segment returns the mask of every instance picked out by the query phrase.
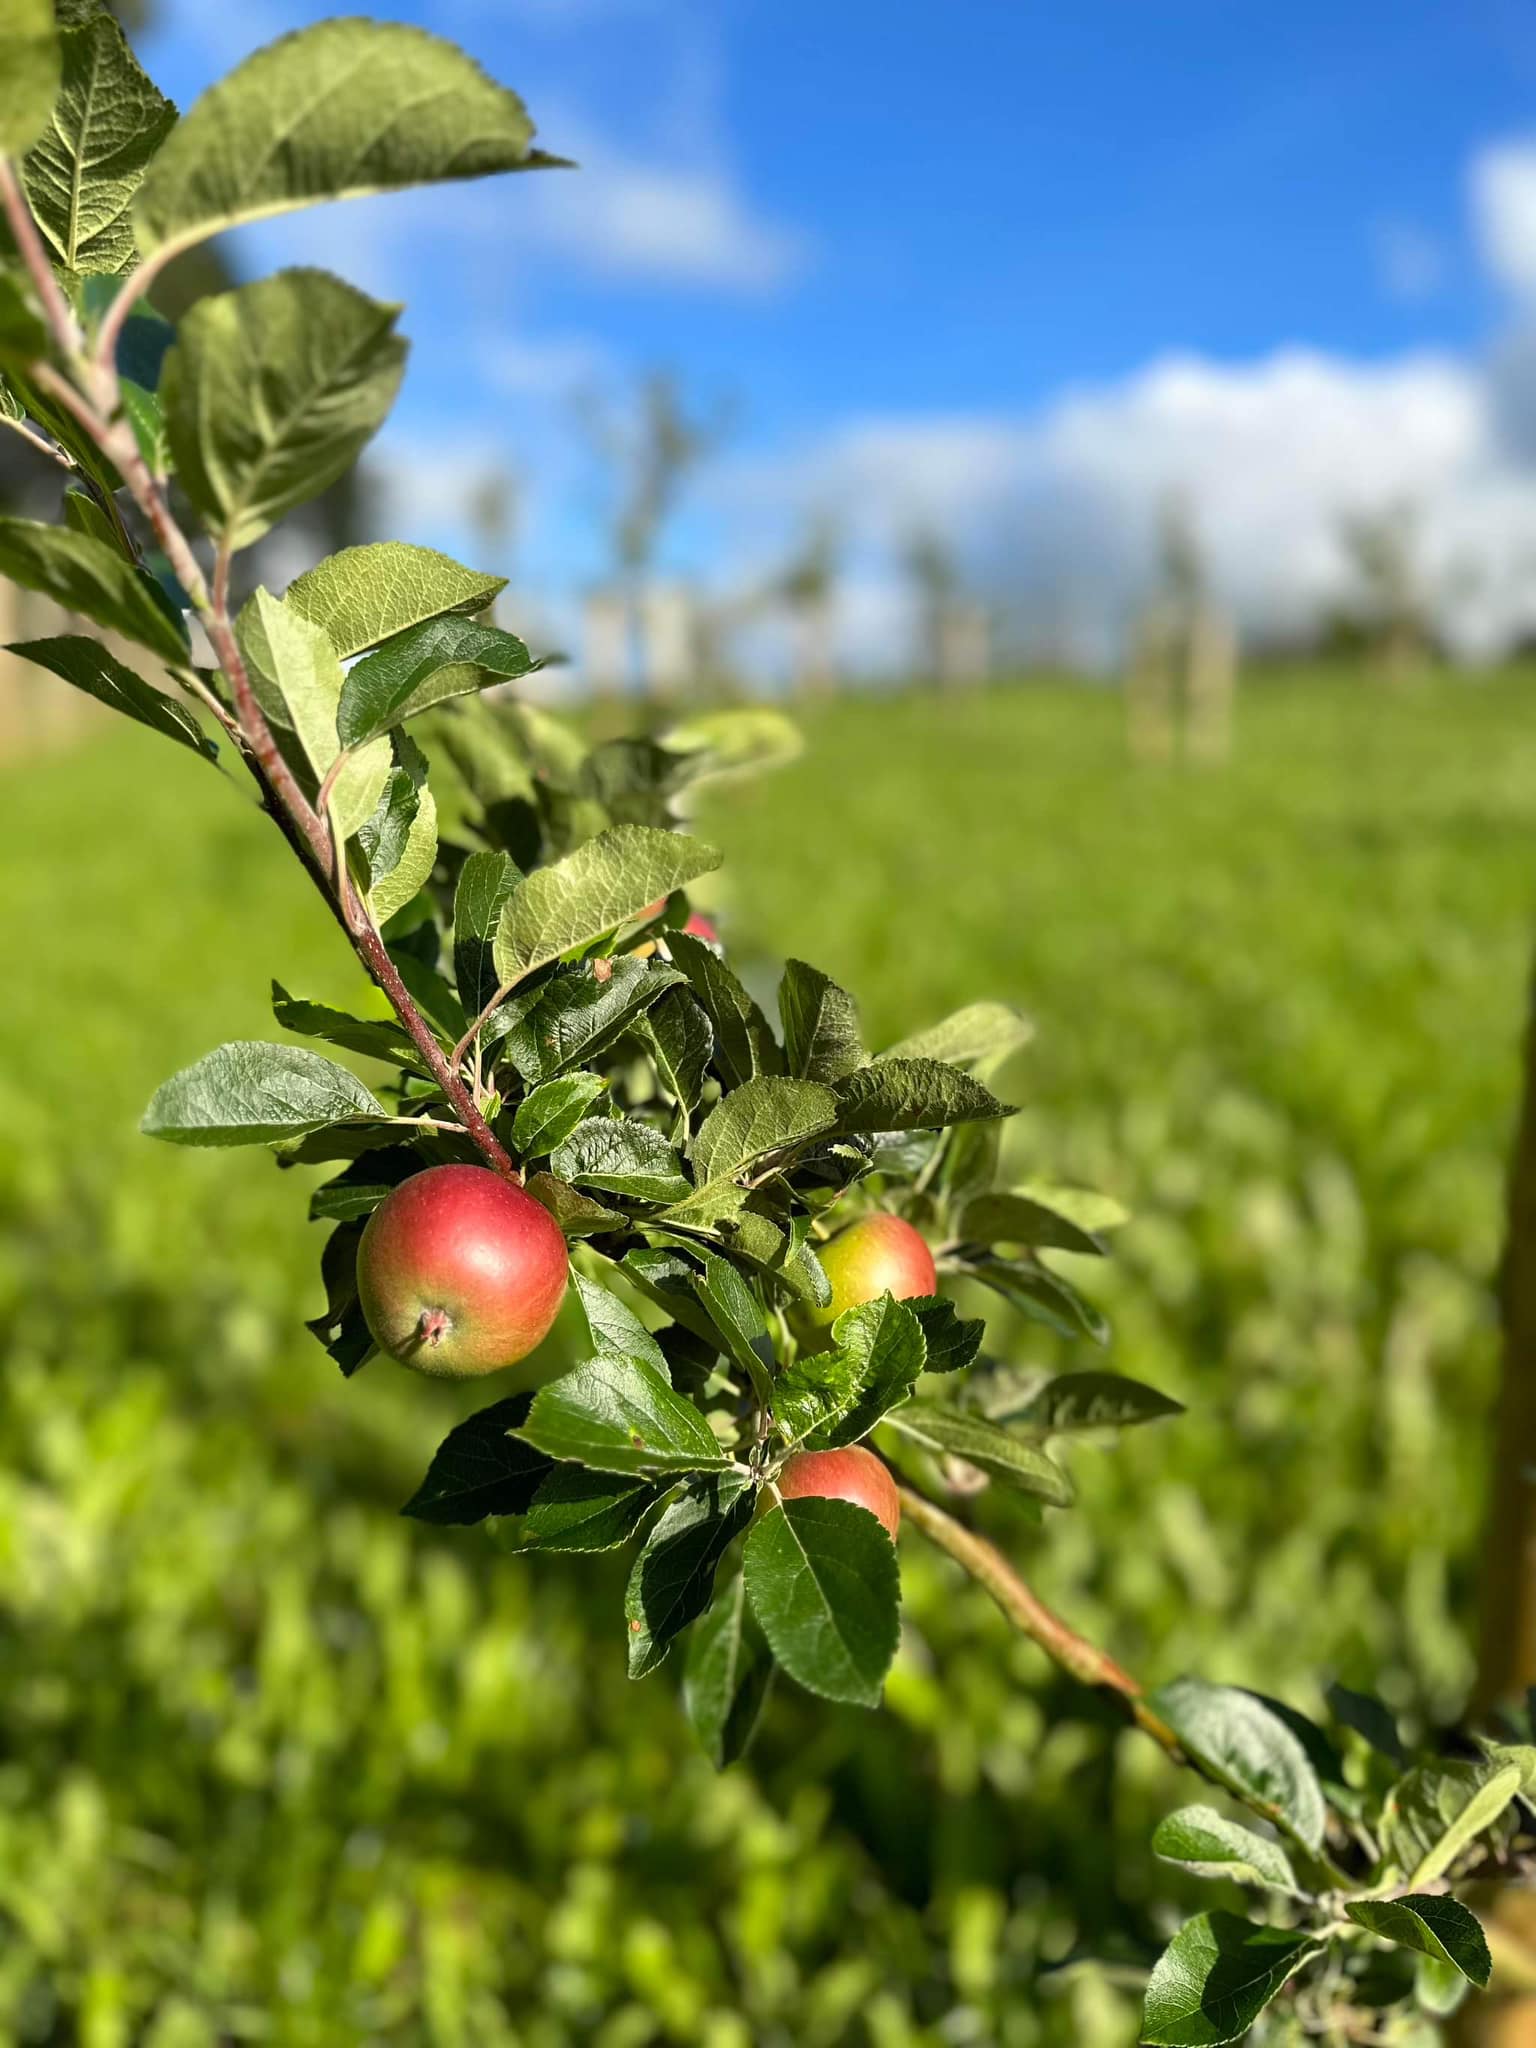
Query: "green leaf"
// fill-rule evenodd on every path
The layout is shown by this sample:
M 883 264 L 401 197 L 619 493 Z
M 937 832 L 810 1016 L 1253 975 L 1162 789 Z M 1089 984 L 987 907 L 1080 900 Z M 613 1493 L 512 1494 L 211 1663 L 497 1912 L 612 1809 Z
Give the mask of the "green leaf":
M 493 951 L 501 983 L 511 984 L 567 953 L 588 945 L 636 917 L 650 903 L 719 866 L 721 855 L 694 839 L 648 827 L 628 825 L 604 831 L 561 860 L 524 878 L 504 907 Z
M 868 1063 L 869 1056 L 862 1042 L 857 1005 L 852 997 L 818 969 L 792 958 L 787 964 L 778 992 L 786 1068 L 792 1077 L 817 1082 L 837 1082 Z
M 573 1465 L 556 1465 L 541 1480 L 530 1505 L 514 1526 L 498 1532 L 498 1541 L 508 1552 L 598 1553 L 614 1549 L 627 1542 L 666 1491 L 665 1486 L 646 1479 L 589 1471 Z
M 1030 1041 L 1034 1027 L 1020 1012 L 1001 1002 L 985 1001 L 963 1008 L 938 1024 L 904 1039 L 879 1056 L 882 1061 L 893 1059 L 921 1059 L 941 1061 L 955 1066 L 999 1061 Z
M 597 1350 L 625 1358 L 639 1358 L 666 1376 L 667 1361 L 655 1337 L 613 1290 L 581 1273 L 572 1276 L 593 1345 Z
M 60 84 L 61 60 L 51 0 L 7 0 L 0 18 L 0 155 L 19 157 L 46 127 Z
M 738 1573 L 693 1627 L 688 1644 L 684 1682 L 684 1706 L 700 1744 L 717 1770 L 742 1757 L 753 1733 L 772 1678 L 773 1657 L 761 1627 L 748 1603 L 744 1575 Z
M 18 268 L 0 268 L 0 364 L 9 364 L 19 371 L 47 355 L 49 344 L 48 330 L 28 275 Z M 25 416 L 26 408 L 7 388 L 0 406 L 0 416 L 19 420 Z
M 373 812 L 358 828 L 354 848 L 363 869 L 362 879 L 370 886 L 375 878 L 381 880 L 399 865 L 409 843 L 411 831 L 421 807 L 421 790 L 411 766 L 397 765 L 392 768 Z
M 674 1252 L 657 1247 L 642 1246 L 627 1251 L 622 1261 L 622 1270 L 648 1298 L 664 1309 L 671 1318 L 705 1340 L 723 1349 L 720 1331 L 702 1305 L 696 1289 L 696 1267 Z
M 1062 1275 L 1034 1260 L 1016 1261 L 979 1253 L 961 1261 L 961 1269 L 1008 1300 L 1020 1313 L 1070 1339 L 1083 1335 L 1102 1345 L 1109 1340 L 1108 1320 Z
M 1190 1805 L 1161 1820 L 1152 1837 L 1151 1848 L 1161 1859 L 1178 1864 L 1199 1876 L 1265 1885 L 1296 1894 L 1298 1887 L 1289 1859 L 1281 1845 L 1227 1818 L 1208 1805 Z
M 426 620 L 359 661 L 348 675 L 338 712 L 338 731 L 344 745 L 356 746 L 439 702 L 538 671 L 544 664 L 532 657 L 522 641 L 490 624 L 452 614 Z
M 58 266 L 77 274 L 121 275 L 134 268 L 138 256 L 128 211 L 149 163 L 176 121 L 176 110 L 140 68 L 114 16 L 104 9 L 60 27 L 62 75 L 51 117 L 22 162 L 22 180 L 35 221 Z
M 870 1707 L 877 1705 L 899 1638 L 899 1576 L 894 1545 L 873 1513 L 844 1500 L 807 1497 L 782 1503 L 756 1521 L 745 1547 L 743 1573 L 752 1607 L 779 1665 L 805 1689 L 831 1700 Z
M 578 1126 L 590 1105 L 608 1086 L 606 1078 L 595 1073 L 581 1072 L 545 1083 L 534 1089 L 519 1106 L 513 1123 L 513 1148 L 520 1159 L 544 1156 L 556 1149 Z
M 1107 1372 L 1064 1373 L 1048 1381 L 1018 1408 L 997 1410 L 995 1420 L 1011 1420 L 1046 1435 L 1106 1427 L 1126 1427 L 1146 1423 L 1184 1412 L 1183 1405 L 1157 1390 L 1119 1374 Z
M 698 1107 L 714 1043 L 713 1030 L 705 1013 L 693 996 L 680 987 L 672 987 L 650 1007 L 641 1030 L 651 1050 L 661 1086 L 674 1097 L 687 1118 Z
M 288 35 L 249 56 L 196 102 L 161 150 L 139 190 L 133 221 L 141 252 L 160 258 L 239 224 L 326 201 L 534 167 L 543 161 L 529 154 L 533 127 L 518 96 L 490 80 L 462 50 L 413 26 L 337 18 Z
M 625 1596 L 629 1676 L 638 1680 L 662 1662 L 677 1634 L 709 1607 L 716 1571 L 729 1545 L 751 1519 L 757 1490 L 740 1475 L 728 1474 L 692 1483 L 661 1514 L 634 1561 Z
M 379 303 L 322 270 L 293 269 L 201 299 L 185 314 L 164 367 L 161 394 L 167 436 L 182 486 L 209 526 L 236 550 L 253 544 L 288 512 L 318 495 L 345 473 L 388 415 L 403 375 L 407 343 L 393 332 L 400 308 Z
M 676 971 L 658 960 L 629 958 L 588 962 L 555 974 L 535 996 L 506 1034 L 507 1053 L 522 1076 L 531 1083 L 548 1079 L 577 1063 L 588 1061 L 679 981 Z
M 680 1200 L 691 1188 L 675 1151 L 655 1128 L 629 1119 L 596 1117 L 579 1122 L 550 1158 L 552 1170 L 561 1178 L 577 1186 L 589 1186 L 630 1199 L 661 1204 Z
M 698 1246 L 693 1253 L 702 1270 L 695 1284 L 713 1325 L 723 1338 L 731 1355 L 746 1372 L 760 1402 L 768 1400 L 773 1368 L 773 1355 L 762 1308 L 740 1273 L 725 1259 Z
M 693 1142 L 693 1157 L 701 1180 L 729 1180 L 767 1154 L 802 1144 L 832 1127 L 839 1107 L 831 1089 L 816 1082 L 758 1075 L 732 1090 L 710 1111 Z
M 505 851 L 484 851 L 471 854 L 462 866 L 456 887 L 453 914 L 454 973 L 459 995 L 470 1018 L 479 1015 L 495 994 L 498 984 L 492 956 L 492 941 L 503 906 L 521 875 Z
M 1395 1899 L 1360 1899 L 1347 1902 L 1344 1910 L 1350 1919 L 1385 1940 L 1454 1968 L 1480 1989 L 1487 1987 L 1493 1966 L 1484 1933 L 1472 1911 L 1452 1896 L 1432 1895 L 1409 1895 Z
M 506 579 L 477 573 L 432 549 L 401 542 L 382 542 L 342 549 L 294 580 L 283 596 L 288 609 L 322 627 L 343 661 L 389 639 L 424 620 L 445 614 L 472 614 L 484 610 L 504 588 Z
M 905 1305 L 917 1318 L 922 1328 L 926 1351 L 925 1371 L 943 1373 L 961 1370 L 973 1363 L 979 1352 L 985 1329 L 982 1319 L 961 1319 L 954 1304 L 946 1297 L 906 1297 Z
M 259 586 L 238 617 L 237 633 L 253 687 L 270 714 L 296 732 L 318 783 L 325 777 L 340 751 L 334 721 L 343 679 L 339 659 L 324 630 Z M 387 738 L 354 753 L 337 776 L 330 795 L 330 807 L 343 840 L 356 832 L 375 810 L 389 777 L 393 758 Z
M 305 1326 L 348 1378 L 374 1354 L 375 1347 L 357 1299 L 356 1278 L 357 1252 L 363 1229 L 362 1222 L 346 1222 L 332 1232 L 321 1255 L 321 1277 L 326 1293 L 326 1308 L 320 1315 L 306 1320 Z
M 909 1306 L 886 1294 L 846 1310 L 834 1323 L 831 1349 L 804 1354 L 777 1376 L 772 1395 L 774 1418 L 787 1443 L 811 1449 L 831 1448 L 859 1442 L 893 1406 L 907 1399 L 925 1363 L 926 1347 L 920 1322 Z
M 573 1238 L 629 1229 L 631 1220 L 622 1212 L 610 1209 L 546 1172 L 539 1172 L 526 1181 L 526 1191 L 550 1212 L 566 1237 Z
M 731 1463 L 696 1407 L 671 1389 L 664 1372 L 643 1358 L 603 1352 L 539 1390 L 522 1436 L 556 1459 L 618 1474 L 677 1473 L 726 1469 Z
M 1519 1764 L 1484 1761 L 1438 1760 L 1421 1765 L 1401 1779 L 1389 1795 L 1383 1815 L 1381 1838 L 1384 1851 L 1403 1869 L 1411 1886 L 1419 1887 L 1438 1879 L 1473 1841 L 1496 1820 L 1521 1789 L 1523 1773 Z
M 1318 1779 L 1296 1735 L 1271 1710 L 1245 1691 L 1187 1676 L 1159 1688 L 1148 1700 L 1153 1710 L 1172 1727 L 1186 1753 L 1199 1768 L 1238 1797 L 1257 1804 L 1264 1814 L 1314 1854 L 1321 1848 L 1327 1811 Z
M 1209 2048 L 1241 2038 L 1297 1969 L 1322 1950 L 1308 1934 L 1254 1924 L 1228 1913 L 1202 1914 L 1183 1924 L 1156 1964 L 1147 1987 L 1141 2039 L 1150 2048 Z
M 188 642 L 164 605 L 152 580 L 102 542 L 69 528 L 13 517 L 0 517 L 0 574 L 25 587 L 52 597 L 65 611 L 78 612 L 152 650 L 163 659 L 182 667 L 189 662 Z
M 762 1010 L 737 977 L 705 942 L 682 931 L 669 931 L 666 936 L 667 948 L 675 964 L 686 974 L 715 1032 L 714 1065 L 728 1088 L 737 1088 L 759 1074 L 782 1074 L 783 1057 Z
M 325 1005 L 292 997 L 275 978 L 271 984 L 271 1001 L 275 1019 L 284 1029 L 403 1066 L 421 1066 L 421 1055 L 401 1026 L 392 1020 L 358 1018 Z
M 440 1525 L 468 1525 L 492 1516 L 519 1515 L 527 1510 L 542 1480 L 555 1469 L 550 1460 L 510 1433 L 526 1421 L 534 1397 L 525 1391 L 486 1407 L 455 1426 L 437 1449 L 420 1487 L 400 1511 L 408 1517 Z
M 1070 1480 L 1038 1447 L 980 1416 L 933 1401 L 915 1399 L 892 1411 L 883 1419 L 898 1432 L 932 1454 L 955 1456 L 1051 1505 L 1070 1506 L 1074 1496 Z
M 368 892 L 368 905 L 375 922 L 381 927 L 416 897 L 433 873 L 438 851 L 437 814 L 433 792 L 423 784 L 417 792 L 417 805 L 398 859 L 384 874 L 374 881 Z
M 985 1244 L 1004 1243 L 1036 1249 L 1051 1248 L 1089 1255 L 1102 1255 L 1107 1248 L 1101 1238 L 1028 1195 L 1012 1191 L 984 1194 L 969 1201 L 961 1212 L 957 1234 L 964 1240 Z
M 121 379 L 119 389 L 123 409 L 131 427 L 141 455 L 152 476 L 158 479 L 166 477 L 174 466 L 160 401 L 156 394 L 127 379 Z
M 99 642 L 86 637 L 73 635 L 12 644 L 10 651 L 41 666 L 92 697 L 157 732 L 180 743 L 211 762 L 216 759 L 217 750 L 187 709 L 116 660 Z
M 838 1105 L 837 1128 L 844 1133 L 940 1128 L 960 1122 L 1004 1117 L 1015 1113 L 970 1076 L 937 1060 L 887 1057 L 842 1079 L 835 1087 Z
M 263 1042 L 234 1041 L 220 1046 L 165 1082 L 155 1093 L 140 1127 L 147 1134 L 184 1144 L 207 1145 L 265 1143 L 353 1120 L 387 1118 L 387 1110 L 350 1071 L 304 1048 Z
M 63 492 L 62 509 L 65 524 L 72 529 L 100 542 L 115 552 L 121 552 L 121 545 L 116 529 L 98 499 L 86 490 L 70 486 Z

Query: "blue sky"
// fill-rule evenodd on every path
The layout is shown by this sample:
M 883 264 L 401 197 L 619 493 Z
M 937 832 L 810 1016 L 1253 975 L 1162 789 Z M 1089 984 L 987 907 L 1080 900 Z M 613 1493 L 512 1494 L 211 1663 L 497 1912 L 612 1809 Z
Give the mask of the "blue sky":
M 465 465 L 508 463 L 525 482 L 524 576 L 556 595 L 601 571 L 600 476 L 574 424 L 573 392 L 616 388 L 641 365 L 673 364 L 703 399 L 734 402 L 732 440 L 676 525 L 670 559 L 722 586 L 761 574 L 807 516 L 830 507 L 849 529 L 849 633 L 871 645 L 900 630 L 892 564 L 899 522 L 942 521 L 995 578 L 998 534 L 1017 534 L 1026 582 L 1110 579 L 1090 604 L 1124 604 L 1158 493 L 1185 491 L 1210 521 L 1217 569 L 1246 608 L 1272 532 L 1290 534 L 1281 609 L 1326 576 L 1320 533 L 1351 491 L 1458 504 L 1439 554 L 1528 547 L 1518 473 L 1492 421 L 1523 401 L 1523 374 L 1489 373 L 1489 350 L 1517 358 L 1536 270 L 1536 16 L 1512 4 L 1077 4 L 987 0 L 899 7 L 782 0 L 448 0 L 374 10 L 448 33 L 527 99 L 546 145 L 581 158 L 584 170 L 327 209 L 247 236 L 238 258 L 250 270 L 317 260 L 407 305 L 412 371 L 378 455 L 394 531 L 463 545 L 455 504 Z M 327 10 L 296 0 L 213 8 L 174 0 L 143 54 L 182 105 L 251 47 Z M 1247 469 L 1284 472 L 1265 511 Z M 1220 558 L 1235 522 L 1250 566 Z

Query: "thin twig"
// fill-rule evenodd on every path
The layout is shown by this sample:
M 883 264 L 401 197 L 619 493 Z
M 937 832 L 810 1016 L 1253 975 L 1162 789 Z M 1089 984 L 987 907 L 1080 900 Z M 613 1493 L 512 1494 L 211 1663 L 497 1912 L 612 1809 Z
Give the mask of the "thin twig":
M 36 290 L 49 325 L 64 354 L 73 360 L 79 353 L 82 339 L 79 326 L 55 275 L 12 163 L 0 156 L 0 198 L 14 241 Z
M 0 414 L 0 423 L 26 440 L 38 451 L 67 469 L 74 470 L 77 466 L 72 456 L 44 433 L 30 423 L 7 414 Z

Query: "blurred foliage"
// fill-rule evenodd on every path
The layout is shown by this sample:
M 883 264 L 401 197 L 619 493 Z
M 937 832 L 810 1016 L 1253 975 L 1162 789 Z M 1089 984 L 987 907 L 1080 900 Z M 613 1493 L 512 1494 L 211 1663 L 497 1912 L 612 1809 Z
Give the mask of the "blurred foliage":
M 356 1000 L 358 980 L 320 906 L 244 795 L 128 730 L 0 774 L 13 862 L 0 1085 L 0 1433 L 0 2037 L 28 2044 L 424 2043 L 436 2048 L 781 2044 L 1128 2044 L 1135 2040 L 1140 1971 L 1196 1891 L 1146 1849 L 1150 1822 L 1188 1793 L 1157 1753 L 1057 1676 L 933 1553 L 903 1543 L 909 1634 L 878 1717 L 777 1694 L 751 1762 L 715 1779 L 670 1700 L 671 1672 L 631 1686 L 613 1619 L 622 1561 L 501 1560 L 476 1536 L 396 1519 L 445 1425 L 478 1397 L 377 1366 L 347 1385 L 296 1326 L 313 1301 L 313 1240 L 275 1171 L 249 1156 L 161 1152 L 133 1132 L 154 1082 L 216 1037 L 267 1031 L 265 968 L 320 1000 Z M 833 704 L 811 714 L 806 758 L 700 819 L 728 855 L 722 925 L 736 958 L 810 952 L 859 994 L 877 1045 L 990 988 L 1034 1012 L 1040 1035 L 1013 1075 L 1020 1165 L 1112 1189 L 1137 1212 L 1111 1261 L 1080 1277 L 1115 1320 L 1112 1362 L 1190 1403 L 1188 1417 L 1073 1458 L 1083 1506 L 1039 1529 L 1001 1498 L 976 1509 L 1049 1597 L 1150 1681 L 1193 1668 L 1315 1706 L 1328 1678 L 1377 1690 L 1420 1726 L 1453 1716 L 1467 1678 L 1471 1583 L 1495 1345 L 1490 1291 L 1536 888 L 1528 677 L 1388 696 L 1349 677 L 1252 690 L 1231 770 L 1202 776 L 1125 764 L 1116 701 L 1078 688 Z M 1018 1330 L 1017 1356 L 1059 1362 L 1042 1332 Z M 51 1133 L 41 1152 L 15 1143 L 23 1109 Z

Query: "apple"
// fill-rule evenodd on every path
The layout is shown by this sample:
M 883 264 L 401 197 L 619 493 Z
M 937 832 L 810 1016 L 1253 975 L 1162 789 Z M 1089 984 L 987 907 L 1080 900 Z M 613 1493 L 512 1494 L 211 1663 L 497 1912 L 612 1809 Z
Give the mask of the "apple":
M 874 1212 L 854 1220 L 817 1251 L 831 1287 L 831 1299 L 825 1307 L 806 1306 L 797 1312 L 797 1326 L 808 1343 L 824 1342 L 835 1320 L 848 1308 L 877 1298 L 888 1291 L 898 1299 L 929 1296 L 938 1292 L 934 1259 L 923 1236 L 900 1216 Z
M 698 913 L 691 913 L 683 928 L 686 933 L 697 937 L 712 945 L 719 945 L 718 931 L 711 921 Z
M 368 1328 L 382 1351 L 415 1370 L 438 1377 L 478 1377 L 519 1362 L 546 1336 L 562 1303 L 568 1279 L 567 1243 L 552 1216 L 521 1187 L 481 1166 L 448 1164 L 416 1173 L 390 1192 L 371 1215 L 360 1242 L 357 1261 L 357 1293 Z
M 894 1478 L 884 1463 L 868 1449 L 857 1446 L 791 1455 L 777 1476 L 778 1493 L 785 1499 L 816 1497 L 846 1500 L 874 1514 L 894 1543 L 900 1523 L 900 1498 Z

